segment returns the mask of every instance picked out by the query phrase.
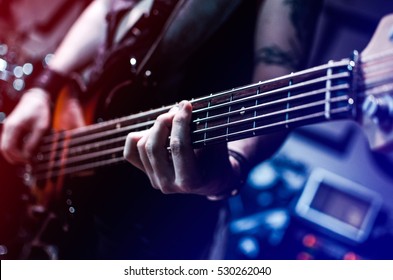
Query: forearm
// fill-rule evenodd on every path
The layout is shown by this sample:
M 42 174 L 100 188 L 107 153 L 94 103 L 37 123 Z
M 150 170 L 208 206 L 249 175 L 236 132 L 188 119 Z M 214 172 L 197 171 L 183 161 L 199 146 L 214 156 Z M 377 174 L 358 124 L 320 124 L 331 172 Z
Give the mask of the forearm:
M 105 18 L 109 9 L 109 0 L 95 0 L 90 4 L 73 25 L 59 46 L 49 64 L 51 69 L 63 74 L 67 74 L 85 65 L 94 58 L 100 45 L 104 41 L 107 23 Z
M 304 67 L 308 57 L 313 38 L 314 30 L 323 1 L 319 0 L 267 0 L 259 2 L 258 11 L 258 17 L 256 27 L 254 50 L 255 64 L 253 82 L 264 81 L 277 77 L 283 76 L 291 72 L 299 70 Z M 229 143 L 228 148 L 236 151 L 244 156 L 251 166 L 268 158 L 276 152 L 285 139 L 287 132 L 283 131 L 278 133 L 270 134 Z

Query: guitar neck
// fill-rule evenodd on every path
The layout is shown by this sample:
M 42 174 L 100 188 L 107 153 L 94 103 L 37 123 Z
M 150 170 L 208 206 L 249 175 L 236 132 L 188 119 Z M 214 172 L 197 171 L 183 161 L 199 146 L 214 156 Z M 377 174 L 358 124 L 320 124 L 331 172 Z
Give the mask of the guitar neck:
M 200 147 L 215 143 L 236 140 L 287 129 L 298 127 L 303 125 L 336 119 L 354 118 L 356 113 L 352 85 L 353 73 L 350 60 L 342 60 L 288 75 L 283 77 L 238 88 L 205 97 L 194 101 L 193 105 L 192 138 L 195 147 Z
M 355 100 L 352 88 L 353 75 L 351 60 L 342 60 L 270 80 L 249 85 L 213 94 L 200 98 L 191 100 L 193 108 L 191 128 L 193 147 L 198 148 L 213 144 L 246 138 L 305 125 L 334 119 L 353 118 L 356 112 L 354 104 Z M 173 106 L 168 106 L 72 130 L 54 133 L 45 137 L 36 158 L 36 176 L 38 180 L 93 169 L 97 167 L 123 162 L 123 148 L 126 136 L 130 132 L 143 130 L 152 126 L 157 116 L 169 110 Z

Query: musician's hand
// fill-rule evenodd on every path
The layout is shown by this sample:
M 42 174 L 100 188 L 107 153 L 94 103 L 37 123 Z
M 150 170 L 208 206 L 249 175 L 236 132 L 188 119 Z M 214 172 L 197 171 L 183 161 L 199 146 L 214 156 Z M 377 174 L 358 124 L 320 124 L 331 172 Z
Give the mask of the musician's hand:
M 204 195 L 215 195 L 224 193 L 231 188 L 234 181 L 236 165 L 230 161 L 226 144 L 222 145 L 214 145 L 213 147 L 194 150 L 191 145 L 190 128 L 192 106 L 188 101 L 183 101 L 179 105 L 172 108 L 169 112 L 159 116 L 151 129 L 145 131 L 130 133 L 127 138 L 124 151 L 124 157 L 131 163 L 146 173 L 150 180 L 153 187 L 160 190 L 164 193 L 190 193 Z M 170 150 L 167 149 L 169 143 Z
M 42 136 L 49 127 L 51 115 L 50 108 L 50 97 L 46 92 L 38 88 L 34 88 L 25 92 L 18 104 L 7 118 L 4 123 L 0 144 L 1 151 L 7 160 L 12 163 L 25 163 L 29 161 Z

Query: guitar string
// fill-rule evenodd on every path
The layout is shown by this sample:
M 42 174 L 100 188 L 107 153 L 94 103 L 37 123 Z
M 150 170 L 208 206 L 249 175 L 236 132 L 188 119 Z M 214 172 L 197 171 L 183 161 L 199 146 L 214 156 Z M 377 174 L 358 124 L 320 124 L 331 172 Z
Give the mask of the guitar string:
M 50 138 L 46 138 L 44 142 L 47 142 L 40 146 L 40 153 L 51 151 L 53 147 L 53 142 L 61 143 L 64 138 L 72 138 L 68 143 L 69 147 L 88 141 L 105 136 L 109 136 L 107 131 L 103 129 L 110 129 L 115 133 L 119 133 L 125 130 L 136 130 L 139 128 L 144 128 L 153 124 L 155 120 L 150 120 L 146 123 L 142 122 L 125 127 L 120 127 L 116 128 L 116 125 L 120 125 L 122 124 L 122 119 L 116 119 L 111 121 L 110 125 L 106 125 L 105 127 L 98 127 L 97 133 L 93 133 L 92 131 L 89 131 L 88 135 L 83 135 L 75 133 L 71 130 L 56 133 L 52 134 Z M 225 106 L 238 104 L 240 102 L 245 102 L 259 99 L 259 98 L 285 91 L 285 92 L 292 89 L 290 86 L 287 86 L 282 89 L 275 89 L 258 95 L 245 97 L 237 99 L 230 103 L 224 103 Z M 325 81 L 326 79 L 325 77 L 314 79 L 314 83 L 299 83 L 295 88 L 300 89 L 298 88 L 309 86 Z M 202 110 L 198 110 L 193 111 L 193 114 L 204 112 L 208 110 L 215 109 L 217 105 L 213 105 L 216 106 Z M 281 102 L 289 102 L 297 98 L 293 96 L 284 100 Z M 333 77 L 338 79 L 343 78 L 347 75 L 340 75 Z M 123 122 L 129 121 L 132 119 L 125 119 Z M 104 130 L 102 135 L 100 135 L 101 129 Z M 161 113 L 161 110 L 157 112 L 157 115 Z M 142 116 L 144 114 L 137 114 L 138 116 Z M 135 116 L 133 119 L 134 120 L 138 119 Z M 153 114 L 149 114 L 145 116 L 150 116 Z M 230 93 L 234 94 L 237 92 L 232 92 Z M 62 145 L 60 144 L 59 146 L 61 149 Z M 237 115 L 237 112 L 232 113 Z
M 207 111 L 211 111 L 213 109 L 219 109 L 223 107 L 227 107 L 227 104 L 231 104 L 231 106 L 249 101 L 254 101 L 258 98 L 265 97 L 281 93 L 286 93 L 289 91 L 294 91 L 300 88 L 304 88 L 308 86 L 312 86 L 319 83 L 325 82 L 328 80 L 336 80 L 350 77 L 348 72 L 339 73 L 329 76 L 325 75 L 325 76 L 318 77 L 314 79 L 309 80 L 305 82 L 300 82 L 296 84 L 292 85 L 285 86 L 268 91 L 264 92 L 263 91 L 257 95 L 253 94 L 253 95 L 237 99 L 230 102 L 222 103 L 210 106 L 207 108 L 197 109 L 192 112 L 199 113 L 203 113 Z
M 383 78 L 378 80 L 374 80 L 371 83 L 368 81 L 370 78 L 366 76 L 364 79 L 366 85 L 367 85 L 366 89 L 363 94 L 359 94 L 358 97 L 363 97 L 371 94 L 375 96 L 385 94 L 390 94 L 393 88 L 393 77 L 384 76 L 388 78 Z M 330 88 L 330 91 L 349 89 L 349 84 L 342 84 L 335 87 Z M 224 124 L 216 126 L 206 129 L 202 129 L 198 131 L 194 131 L 193 133 L 203 133 L 208 130 L 212 130 L 217 129 L 224 126 Z M 340 96 L 336 97 L 336 101 L 343 100 L 341 101 L 347 100 L 348 96 Z M 209 118 L 194 120 L 194 122 L 199 121 L 204 121 L 210 120 L 214 118 L 214 116 L 210 116 Z M 252 106 L 245 109 L 241 109 L 236 111 L 236 112 L 248 110 L 251 111 L 256 106 Z M 393 63 L 390 71 L 383 71 L 387 73 L 393 70 Z M 271 116 L 279 112 L 278 111 L 270 113 Z M 279 111 L 283 113 L 289 112 L 286 110 Z M 315 93 L 318 94 L 320 90 L 316 90 Z M 285 102 L 285 98 L 277 101 L 283 101 Z M 228 113 L 218 115 L 220 116 L 228 114 Z M 309 95 L 306 92 L 304 95 L 305 96 Z M 301 105 L 296 108 L 301 109 Z M 237 122 L 239 123 L 244 121 L 242 120 Z M 302 94 L 298 95 L 303 98 Z M 262 105 L 269 105 L 266 103 Z M 326 89 L 320 89 L 324 91 Z M 276 101 L 272 101 L 274 104 Z M 297 96 L 293 97 L 296 98 Z
M 331 104 L 335 102 L 338 102 L 348 100 L 349 96 L 347 95 L 342 95 L 340 96 L 328 99 L 324 99 L 319 101 L 309 103 L 281 110 L 278 110 L 273 112 L 250 118 L 238 120 L 230 123 L 234 126 L 245 123 L 252 122 L 276 115 L 286 114 L 287 113 L 299 111 L 305 109 L 314 107 L 319 105 L 323 105 L 327 103 Z M 194 134 L 203 133 L 219 129 L 225 127 L 229 126 L 225 123 L 221 124 L 219 124 L 212 127 L 203 128 L 192 132 Z
M 57 150 L 61 150 L 66 146 L 70 149 L 74 147 L 75 145 L 99 139 L 105 137 L 113 136 L 120 133 L 134 131 L 143 127 L 144 128 L 150 126 L 154 124 L 154 120 L 150 121 L 151 120 L 144 122 L 124 127 L 114 129 L 107 131 L 91 134 L 87 136 L 77 138 L 72 141 L 72 138 L 68 143 L 65 139 L 53 142 L 57 145 L 57 148 L 53 149 L 53 145 L 48 145 L 41 147 L 39 154 L 38 154 L 41 159 L 42 160 L 49 157 L 48 154 L 50 154 Z M 235 116 L 246 112 L 281 103 L 287 103 L 291 101 L 303 98 L 308 98 L 325 92 L 324 88 L 321 89 L 302 93 L 298 95 L 294 95 L 291 97 L 287 97 L 272 101 L 261 103 L 257 106 L 253 106 L 233 111 L 229 113 L 228 112 L 217 115 L 207 118 L 201 120 L 202 122 L 206 122 L 213 119 L 217 119 L 219 117 Z M 339 90 L 339 89 L 348 87 L 350 86 L 340 85 L 335 89 Z M 95 142 L 91 145 L 97 147 L 100 143 Z M 77 152 L 80 150 L 77 146 L 75 152 Z
M 230 137 L 245 135 L 251 133 L 255 135 L 254 132 L 273 127 L 278 126 L 284 126 L 284 128 L 286 124 L 300 122 L 311 119 L 325 116 L 325 110 L 322 111 L 303 116 L 290 119 L 287 120 L 287 119 L 273 123 L 257 127 L 257 128 L 246 129 L 241 131 L 234 132 L 229 135 L 222 135 L 208 138 L 192 142 L 195 144 L 201 143 L 204 144 L 208 142 L 211 142 L 219 140 L 225 141 L 228 137 L 228 136 L 232 136 Z M 342 107 L 333 109 L 330 111 L 330 115 L 334 115 L 337 114 L 351 111 L 350 105 L 345 107 Z
M 121 126 L 113 128 L 110 128 L 110 130 L 99 131 L 85 136 L 81 136 L 74 139 L 73 140 L 72 135 L 67 132 L 69 131 L 59 132 L 60 135 L 61 133 L 66 137 L 58 141 L 55 140 L 51 143 L 44 145 L 40 147 L 39 153 L 44 154 L 53 152 L 53 144 L 58 144 L 67 143 L 68 147 L 73 147 L 91 141 L 93 141 L 100 138 L 112 136 L 124 132 L 141 130 L 154 124 L 155 120 L 149 120 L 147 121 L 127 126 Z M 57 150 L 61 149 L 63 145 L 59 145 L 59 147 Z M 71 140 L 66 139 L 71 137 Z
M 369 88 L 375 87 L 376 85 L 383 84 L 387 83 L 393 79 L 393 75 L 391 74 L 393 71 L 393 50 L 390 49 L 383 52 L 366 56 L 361 56 L 361 60 L 362 80 L 358 83 L 364 86 L 366 91 Z
M 234 116 L 244 114 L 248 111 L 252 111 L 266 107 L 283 103 L 288 103 L 295 100 L 313 96 L 326 93 L 326 88 L 322 88 L 291 96 L 287 96 L 283 98 L 271 101 L 268 101 L 264 103 L 260 103 L 257 105 L 246 107 L 241 107 L 240 109 L 232 110 L 229 112 L 222 113 L 217 115 L 210 115 L 210 116 L 193 120 L 193 123 L 203 122 L 207 121 L 211 121 L 215 119 L 227 116 Z M 328 90 L 333 91 L 337 91 L 346 89 L 350 89 L 348 84 L 341 84 L 339 85 L 333 86 Z M 240 100 L 244 100 L 242 103 L 249 101 L 255 101 L 258 99 L 254 97 L 250 98 L 246 97 L 246 98 Z M 230 104 L 231 106 L 235 103 L 229 102 L 224 104 Z M 212 106 L 209 108 L 217 109 L 216 107 Z M 260 96 L 262 95 L 257 95 Z
M 117 163 L 125 162 L 122 151 L 123 149 L 123 145 L 121 148 L 121 152 L 108 154 L 111 157 L 108 159 L 101 159 L 97 161 L 85 163 L 81 163 L 80 165 L 70 166 L 65 165 L 64 167 L 56 170 L 50 170 L 50 172 L 46 172 L 36 173 L 35 176 L 37 180 L 42 180 L 56 177 L 80 172 L 93 169 L 99 167 Z M 211 137 L 210 138 L 194 142 L 194 143 L 210 141 L 216 141 L 221 140 L 225 141 L 229 136 L 237 136 L 248 133 L 257 133 L 263 129 L 270 128 L 276 126 L 280 126 L 284 125 L 288 123 L 293 123 L 305 121 L 311 119 L 325 116 L 325 110 L 319 112 L 308 115 L 301 117 L 283 121 L 278 122 L 255 128 L 250 129 L 239 132 L 231 133 L 230 135 Z M 349 108 L 345 108 L 331 109 L 331 115 L 339 114 L 350 110 Z M 100 157 L 104 157 L 101 154 Z
M 326 99 L 324 99 L 319 101 L 289 108 L 282 110 L 275 111 L 267 114 L 256 116 L 252 118 L 248 118 L 244 120 L 235 121 L 231 123 L 227 124 L 228 123 L 213 126 L 199 130 L 195 130 L 192 134 L 198 134 L 218 129 L 222 127 L 226 127 L 230 128 L 235 126 L 241 123 L 254 121 L 259 120 L 270 117 L 274 115 L 278 115 L 304 109 L 308 107 L 313 107 L 318 105 L 322 105 L 326 103 Z M 123 142 L 120 144 L 124 145 L 125 138 L 122 136 L 115 138 L 96 142 L 90 145 L 86 143 L 85 148 L 68 148 L 68 159 L 75 155 L 80 156 L 83 150 L 86 150 L 85 154 L 89 154 L 90 150 L 95 148 L 97 149 L 103 146 L 107 146 L 119 142 Z M 331 103 L 345 100 L 349 97 L 346 95 L 344 96 L 340 96 L 327 101 Z M 37 168 L 43 163 L 47 163 L 50 159 L 49 154 L 40 162 L 40 164 Z M 220 115 L 225 117 L 225 114 Z M 249 111 L 254 111 L 253 109 Z
M 380 60 L 382 60 L 389 56 L 392 56 L 393 58 L 393 49 L 391 48 L 388 49 L 381 52 L 379 52 L 367 55 L 361 55 L 361 62 L 362 64 L 371 63 L 376 63 Z
M 99 144 L 107 144 L 107 143 L 99 143 L 98 147 L 99 146 L 101 145 Z M 74 152 L 72 151 L 69 153 L 71 154 Z M 104 141 L 106 142 L 109 140 L 106 140 Z M 152 122 L 148 123 L 151 124 L 152 124 Z M 209 128 L 210 131 L 212 128 Z M 286 101 L 288 100 L 283 100 Z M 292 108 L 291 110 L 293 110 Z M 144 123 L 143 125 L 145 125 Z M 110 139 L 109 142 L 110 141 L 111 141 Z M 59 146 L 61 146 L 60 144 Z M 89 150 L 88 148 L 87 150 Z M 97 144 L 96 145 L 97 147 Z
M 142 112 L 110 120 L 89 125 L 85 127 L 80 127 L 68 130 L 67 130 L 73 137 L 77 137 L 91 134 L 92 133 L 101 131 L 106 130 L 119 123 L 125 123 L 135 121 L 139 119 L 146 118 L 150 118 L 155 117 L 170 110 L 174 105 L 170 105 L 156 109 L 150 110 L 146 112 Z M 42 140 L 42 145 L 53 143 L 53 138 L 57 136 L 59 140 L 64 138 L 64 136 L 58 135 L 62 132 L 53 132 L 44 136 Z
M 122 149 L 117 149 L 118 147 L 113 148 L 102 151 L 98 151 L 88 152 L 86 154 L 67 157 L 65 164 L 62 159 L 57 159 L 51 163 L 50 168 L 52 169 L 59 168 L 80 162 L 83 162 L 89 159 L 97 158 L 102 156 L 109 155 L 114 153 L 123 151 L 124 143 L 126 136 L 118 137 L 123 141 L 112 144 L 122 145 L 119 147 Z M 246 121 L 250 122 L 254 122 L 261 119 L 270 117 L 273 115 L 279 116 L 284 115 L 288 112 L 292 112 L 302 110 L 324 104 L 327 102 L 334 104 L 342 101 L 347 100 L 348 96 L 338 96 L 340 97 L 333 98 L 329 100 L 323 100 L 299 106 L 290 108 L 251 118 Z M 37 171 L 45 170 L 48 166 L 46 161 L 46 163 L 40 163 L 37 167 Z M 221 126 L 231 128 L 236 127 L 241 121 L 228 124 Z M 205 132 L 203 130 L 210 130 L 207 128 L 196 132 L 196 134 Z M 204 141 L 208 142 L 210 141 L 209 137 L 204 139 Z M 231 134 L 227 134 L 222 137 L 227 137 L 231 136 Z M 292 122 L 290 118 L 287 122 L 288 123 Z M 260 129 L 261 125 L 255 129 L 256 130 Z M 276 123 L 273 123 L 271 125 L 275 127 Z
M 248 111 L 254 111 L 261 108 L 278 104 L 283 103 L 287 103 L 294 100 L 310 97 L 320 94 L 324 93 L 326 89 L 319 89 L 292 96 L 291 98 L 287 97 L 283 98 L 273 101 L 263 103 L 245 108 L 243 108 L 211 116 L 207 118 L 199 118 L 193 121 L 194 123 L 201 122 L 206 122 L 211 121 L 218 118 L 228 117 L 245 114 Z M 67 143 L 68 148 L 71 148 L 76 145 L 85 142 L 94 140 L 105 137 L 111 136 L 125 132 L 136 130 L 142 127 L 147 127 L 152 125 L 155 121 L 146 121 L 148 122 L 141 123 L 134 125 L 113 129 L 112 131 L 108 131 L 100 133 L 92 134 L 83 138 L 78 138 L 71 143 Z M 330 90 L 335 91 L 347 89 L 349 88 L 349 84 L 343 84 L 332 87 Z M 41 158 L 46 153 L 51 153 L 53 148 L 50 144 L 40 150 L 41 154 Z M 59 150 L 64 146 L 61 141 L 59 144 Z M 101 144 L 110 144 L 110 140 L 105 140 L 106 142 Z M 91 146 L 98 146 L 102 143 L 98 142 Z M 76 147 L 76 152 L 78 149 Z
M 378 86 L 391 83 L 393 80 L 393 75 L 390 73 L 393 73 L 393 63 L 391 68 L 381 69 L 379 71 L 374 74 L 367 73 L 363 74 L 363 82 L 360 84 L 363 85 L 365 90 L 371 89 Z

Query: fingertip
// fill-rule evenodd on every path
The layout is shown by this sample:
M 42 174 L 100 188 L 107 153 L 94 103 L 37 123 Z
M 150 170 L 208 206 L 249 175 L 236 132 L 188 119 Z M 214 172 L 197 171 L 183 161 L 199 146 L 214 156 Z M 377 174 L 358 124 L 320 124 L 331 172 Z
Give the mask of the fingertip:
M 179 108 L 184 110 L 188 111 L 192 110 L 192 106 L 191 102 L 187 100 L 184 100 L 179 103 Z
M 175 113 L 179 111 L 181 107 L 180 103 L 175 105 L 169 110 L 169 113 Z
M 172 124 L 177 123 L 182 125 L 182 126 L 191 121 L 192 113 L 192 106 L 190 102 L 188 101 L 183 101 L 179 103 L 179 105 L 180 111 L 175 115 L 173 119 Z

